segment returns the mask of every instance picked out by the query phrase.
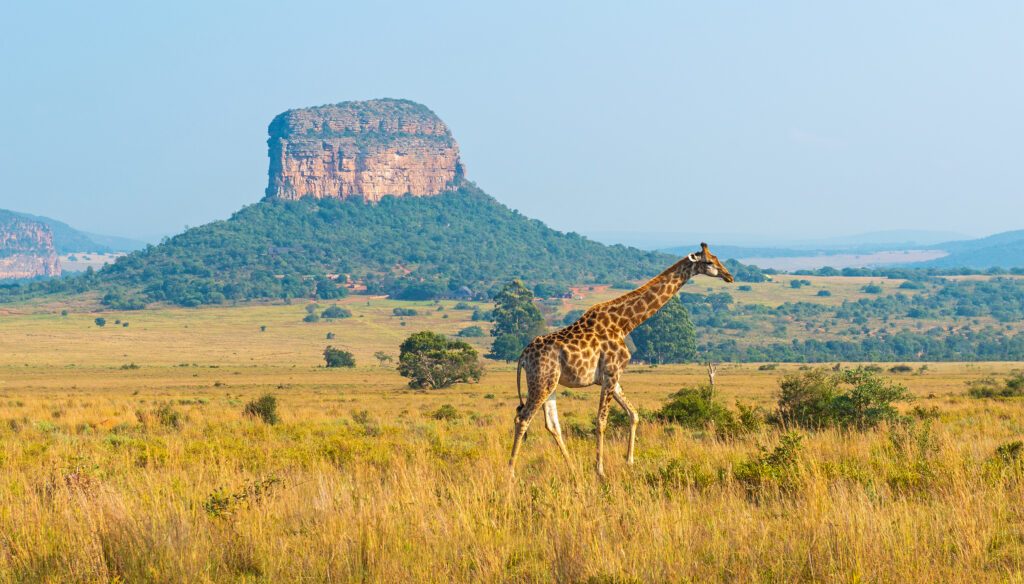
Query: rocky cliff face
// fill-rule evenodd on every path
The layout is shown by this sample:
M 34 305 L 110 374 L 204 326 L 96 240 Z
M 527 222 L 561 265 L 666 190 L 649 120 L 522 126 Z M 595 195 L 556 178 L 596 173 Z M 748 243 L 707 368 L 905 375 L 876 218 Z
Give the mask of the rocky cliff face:
M 268 140 L 270 163 L 267 196 L 292 200 L 307 196 L 319 198 L 341 198 L 358 197 L 376 202 L 386 195 L 430 196 L 451 189 L 463 176 L 458 146 L 444 122 L 425 106 L 406 100 L 381 99 L 291 110 L 279 115 L 270 123 Z
M 10 214 L 0 212 L 0 279 L 21 279 L 42 276 L 59 276 L 62 272 L 53 244 L 53 238 L 50 230 L 45 224 L 20 218 Z

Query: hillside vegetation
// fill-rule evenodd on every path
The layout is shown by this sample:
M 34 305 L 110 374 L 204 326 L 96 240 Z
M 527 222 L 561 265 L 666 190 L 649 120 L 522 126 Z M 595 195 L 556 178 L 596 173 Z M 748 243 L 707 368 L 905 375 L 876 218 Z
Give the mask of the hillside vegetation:
M 573 233 L 561 233 L 511 210 L 468 183 L 458 190 L 434 197 L 386 197 L 377 204 L 338 199 L 266 200 L 244 208 L 228 219 L 193 228 L 157 246 L 124 257 L 98 272 L 90 283 L 40 285 L 39 290 L 116 289 L 112 298 L 116 306 L 162 300 L 187 306 L 256 298 L 309 297 L 315 293 L 327 299 L 338 295 L 338 283 L 325 279 L 328 274 L 364 283 L 370 291 L 410 299 L 429 298 L 453 294 L 483 296 L 498 285 L 517 278 L 533 283 L 554 283 L 605 282 L 644 278 L 658 273 L 677 258 L 620 246 L 606 246 Z

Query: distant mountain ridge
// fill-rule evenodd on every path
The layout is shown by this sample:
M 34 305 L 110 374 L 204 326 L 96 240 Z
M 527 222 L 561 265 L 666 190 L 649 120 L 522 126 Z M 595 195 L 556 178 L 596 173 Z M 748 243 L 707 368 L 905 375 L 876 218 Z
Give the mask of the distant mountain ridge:
M 26 218 L 12 212 L 0 210 L 0 280 L 18 280 L 53 277 L 61 275 L 61 266 L 53 245 L 53 235 L 49 227 L 41 222 Z
M 996 234 L 979 239 L 947 242 L 933 247 L 949 252 L 947 256 L 917 265 L 931 267 L 962 267 L 984 269 L 996 267 L 1003 268 L 1024 267 L 1024 230 L 1016 230 Z
M 64 254 L 80 252 L 102 253 L 125 252 L 141 249 L 147 245 L 143 242 L 122 237 L 89 233 L 76 229 L 61 221 L 47 217 L 0 209 L 0 213 L 6 213 L 29 220 L 41 223 L 48 226 L 53 236 L 53 246 L 58 254 Z
M 717 245 L 716 250 L 719 256 L 741 260 L 755 258 L 794 258 L 838 256 L 852 254 L 871 254 L 879 252 L 900 252 L 910 250 L 934 250 L 946 252 L 946 256 L 936 259 L 900 264 L 905 267 L 968 268 L 976 269 L 1024 267 L 1024 229 L 999 233 L 978 239 L 962 239 L 939 242 L 926 245 L 918 242 L 863 242 L 849 245 L 819 246 L 749 246 Z M 670 247 L 661 250 L 669 253 L 677 253 L 686 248 Z M 857 241 L 870 234 L 848 238 Z M 913 232 L 878 232 L 881 233 L 904 234 Z M 835 241 L 843 240 L 837 237 Z

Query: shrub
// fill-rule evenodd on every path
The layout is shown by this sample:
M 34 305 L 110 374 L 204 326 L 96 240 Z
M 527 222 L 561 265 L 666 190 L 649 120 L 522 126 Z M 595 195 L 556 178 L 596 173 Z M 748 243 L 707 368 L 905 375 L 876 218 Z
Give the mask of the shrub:
M 818 291 L 816 295 L 819 297 L 828 297 L 832 296 L 832 293 L 828 290 L 823 289 Z
M 473 325 L 463 329 L 458 332 L 457 336 L 465 338 L 473 338 L 484 337 L 485 333 L 481 327 Z
M 758 366 L 758 370 L 761 371 L 768 371 L 777 369 L 777 364 L 773 363 L 769 363 L 767 364 L 762 364 Z
M 392 312 L 394 316 L 398 316 L 402 317 L 409 316 L 417 316 L 418 312 L 414 309 L 410 308 L 395 307 Z
M 436 420 L 451 422 L 461 419 L 462 415 L 451 404 L 444 404 L 432 413 L 431 417 Z
M 929 419 L 919 423 L 905 423 L 894 426 L 889 432 L 889 442 L 887 450 L 892 463 L 886 480 L 891 488 L 899 493 L 918 494 L 932 483 L 936 477 L 937 455 L 939 451 L 939 445 Z
M 351 311 L 346 308 L 335 305 L 323 311 L 320 316 L 326 319 L 331 319 L 350 318 L 352 315 Z
M 882 286 L 876 283 L 869 283 L 861 288 L 861 291 L 868 294 L 879 294 L 883 292 Z
M 279 422 L 276 397 L 270 394 L 266 394 L 255 400 L 251 401 L 246 404 L 243 410 L 243 415 L 247 417 L 258 418 L 264 422 L 271 425 L 275 424 Z
M 102 317 L 99 317 L 95 318 L 94 323 L 99 327 L 104 327 L 106 324 L 106 319 Z
M 891 421 L 899 418 L 893 403 L 912 399 L 905 387 L 882 380 L 875 372 L 864 369 L 837 371 L 819 368 L 785 376 L 781 381 L 777 412 L 774 417 L 777 422 L 811 428 L 836 426 L 862 429 L 874 427 L 883 421 Z
M 479 308 L 475 308 L 470 320 L 475 321 L 486 321 L 490 322 L 494 320 L 493 310 L 482 310 Z
M 328 340 L 332 340 L 336 338 L 336 334 L 332 332 L 327 332 L 326 335 L 326 339 Z
M 752 291 L 752 286 L 748 285 L 739 285 L 737 288 L 738 291 L 743 292 L 748 292 Z
M 713 388 L 707 385 L 703 385 L 695 388 L 683 388 L 670 396 L 670 401 L 662 406 L 655 414 L 656 419 L 665 422 L 679 424 L 690 428 L 701 429 L 712 423 L 719 425 L 725 425 L 733 422 L 732 415 L 725 407 L 713 400 Z
M 398 370 L 401 375 L 410 379 L 409 386 L 415 388 L 444 388 L 458 382 L 478 382 L 483 373 L 477 351 L 463 341 L 451 340 L 439 334 L 428 331 L 414 333 L 401 344 Z
M 312 323 L 319 322 L 320 318 L 316 313 L 309 313 L 303 318 L 303 322 Z
M 764 447 L 759 447 L 759 453 L 741 462 L 734 467 L 734 478 L 752 492 L 773 487 L 781 490 L 790 491 L 799 485 L 800 481 L 799 454 L 803 448 L 802 441 L 802 436 L 794 432 L 790 432 L 781 436 L 780 444 L 770 451 Z
M 330 368 L 345 367 L 355 367 L 355 362 L 354 355 L 350 352 L 329 346 L 324 349 L 323 355 L 326 363 L 326 367 Z
M 892 373 L 900 374 L 901 373 L 909 373 L 914 371 L 913 367 L 904 364 L 900 364 L 892 367 L 888 370 Z
M 267 326 L 265 325 L 260 325 L 259 328 L 260 332 L 265 332 L 267 328 Z
M 315 303 L 311 303 L 307 305 L 306 304 L 305 310 L 307 313 L 312 314 L 316 312 L 320 307 L 320 305 Z
M 63 317 L 67 317 L 69 313 L 70 312 L 66 309 L 62 309 L 60 315 Z
M 993 377 L 988 377 L 968 382 L 968 395 L 975 398 L 1001 398 L 1020 397 L 1024 396 L 1024 370 L 1013 371 L 1010 376 L 1002 381 L 998 380 Z
M 454 305 L 453 310 L 470 310 L 474 309 L 474 306 L 464 301 L 460 301 Z
M 154 416 L 160 425 L 178 430 L 183 426 L 184 416 L 169 404 L 166 403 L 159 406 L 154 412 Z
M 670 396 L 670 401 L 652 415 L 657 420 L 696 429 L 703 429 L 711 425 L 719 436 L 737 436 L 761 429 L 764 419 L 764 412 L 759 408 L 744 405 L 737 402 L 738 415 L 713 399 L 713 388 L 707 384 L 693 388 L 684 388 Z

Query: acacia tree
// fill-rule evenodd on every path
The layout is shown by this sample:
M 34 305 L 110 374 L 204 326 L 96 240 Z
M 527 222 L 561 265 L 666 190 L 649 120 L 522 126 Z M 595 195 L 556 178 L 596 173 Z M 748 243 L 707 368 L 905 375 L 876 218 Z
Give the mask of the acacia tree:
M 687 311 L 677 297 L 674 297 L 652 317 L 638 327 L 630 334 L 636 349 L 633 353 L 634 360 L 657 364 L 686 362 L 693 359 L 696 354 L 696 340 L 695 329 Z
M 437 389 L 448 387 L 458 382 L 478 382 L 483 373 L 477 351 L 463 341 L 449 339 L 440 334 L 428 331 L 422 331 L 409 336 L 400 346 L 398 371 L 401 375 L 410 379 L 409 387 Z
M 495 298 L 495 307 L 493 311 L 494 326 L 490 333 L 495 337 L 489 357 L 508 361 L 517 359 L 525 346 L 536 336 L 544 334 L 546 328 L 543 317 L 538 309 L 533 303 L 533 292 L 517 280 L 505 285 Z

